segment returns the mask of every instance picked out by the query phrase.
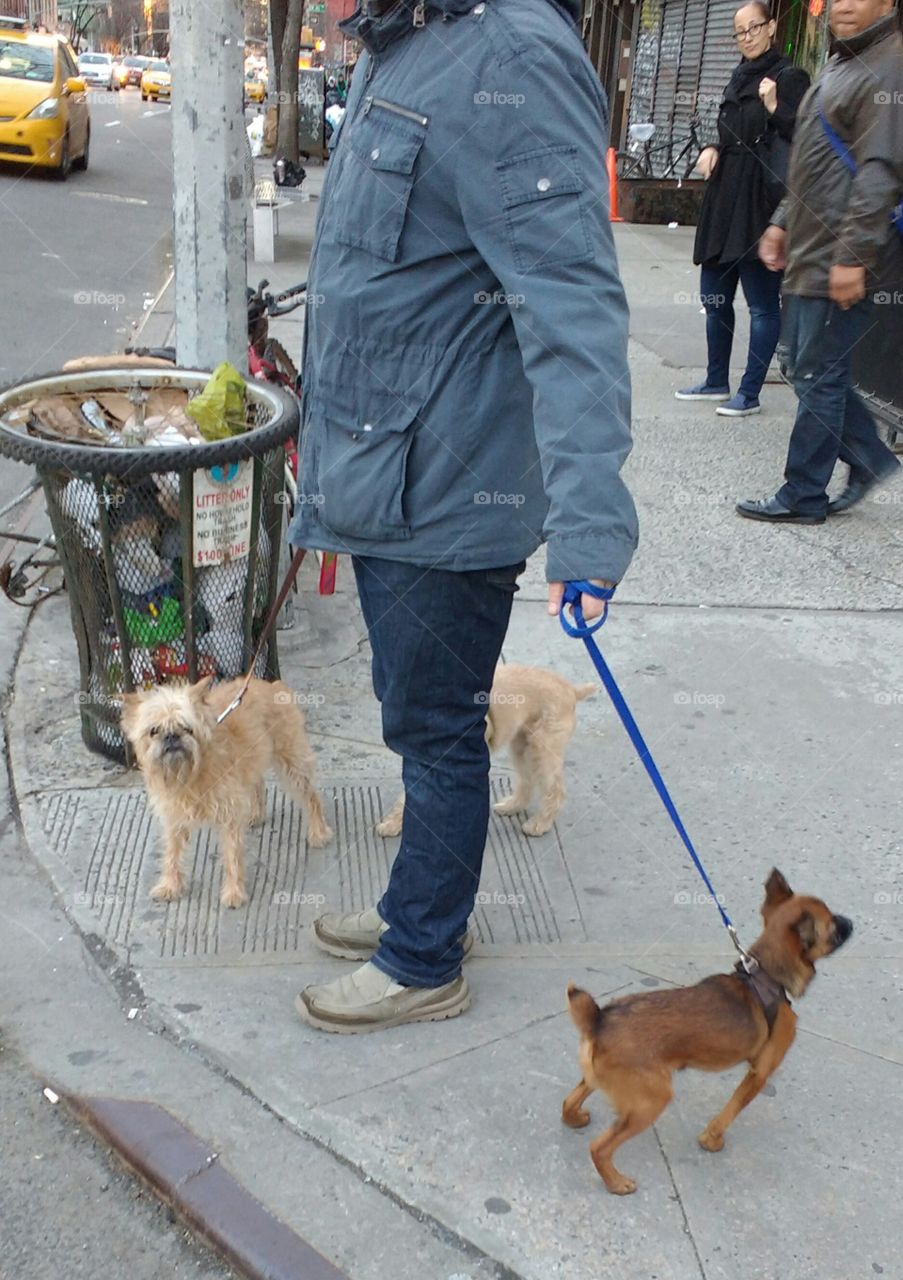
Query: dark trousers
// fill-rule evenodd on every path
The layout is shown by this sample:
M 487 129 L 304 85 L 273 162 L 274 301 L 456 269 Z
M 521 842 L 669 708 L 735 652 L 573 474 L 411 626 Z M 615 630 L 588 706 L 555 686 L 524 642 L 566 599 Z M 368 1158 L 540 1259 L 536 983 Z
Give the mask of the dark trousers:
M 899 465 L 891 450 L 880 439 L 873 415 L 851 385 L 851 359 L 857 343 L 865 339 L 871 323 L 871 303 L 865 300 L 845 311 L 828 299 L 789 295 L 785 297 L 780 356 L 782 369 L 800 401 L 788 449 L 784 487 L 776 494 L 781 504 L 805 514 L 824 514 L 828 502 L 826 491 L 838 458 L 850 467 L 851 478 L 882 478 Z
M 385 893 L 377 908 L 388 925 L 372 963 L 404 986 L 435 987 L 448 983 L 461 971 L 463 936 L 478 888 L 489 819 L 489 751 L 484 737 L 488 696 L 508 625 L 516 582 L 523 564 L 490 571 L 454 572 L 427 569 L 372 557 L 353 558 L 360 601 L 372 648 L 372 674 L 375 693 L 381 704 L 384 742 L 402 758 L 406 801 L 401 841 Z
M 735 329 L 734 299 L 740 283 L 750 311 L 750 338 L 746 369 L 739 388 L 740 393 L 752 399 L 758 398 L 779 338 L 781 322 L 781 305 L 780 301 L 781 273 L 771 272 L 759 260 L 728 264 L 704 263 L 701 268 L 701 294 L 706 313 L 706 328 L 708 351 L 707 384 L 714 387 L 729 386 L 729 369 Z

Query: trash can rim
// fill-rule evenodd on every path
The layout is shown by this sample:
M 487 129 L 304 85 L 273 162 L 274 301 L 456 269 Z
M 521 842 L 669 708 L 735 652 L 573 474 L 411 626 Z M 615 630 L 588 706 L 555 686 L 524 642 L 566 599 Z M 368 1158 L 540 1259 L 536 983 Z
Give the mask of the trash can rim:
M 202 389 L 211 375 L 209 371 L 176 367 L 117 365 L 113 356 L 109 368 L 54 373 L 5 386 L 0 392 L 0 455 L 35 466 L 40 471 L 64 471 L 78 475 L 127 477 L 134 480 L 153 474 L 199 470 L 251 458 L 261 458 L 294 437 L 298 430 L 299 410 L 297 399 L 286 389 L 249 378 L 246 383 L 250 401 L 266 404 L 272 415 L 270 422 L 228 439 L 185 446 L 146 446 L 134 448 L 68 444 L 29 435 L 5 423 L 3 414 L 21 402 L 45 394 L 115 390 L 137 386 L 143 389 L 168 388 Z

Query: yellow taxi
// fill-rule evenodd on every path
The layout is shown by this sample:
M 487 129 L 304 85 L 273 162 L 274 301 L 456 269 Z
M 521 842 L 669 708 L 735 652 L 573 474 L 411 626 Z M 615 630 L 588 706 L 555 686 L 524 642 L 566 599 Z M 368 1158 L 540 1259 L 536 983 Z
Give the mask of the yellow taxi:
M 245 75 L 244 86 L 244 97 L 246 102 L 263 103 L 266 96 L 266 85 L 265 81 L 260 74 L 252 71 L 247 71 Z
M 169 63 L 161 59 L 154 59 L 149 62 L 142 75 L 140 84 L 141 98 L 145 101 L 149 98 L 158 99 L 171 97 L 171 73 Z
M 90 121 L 85 82 L 78 74 L 74 55 L 68 43 L 58 36 L 31 33 L 20 27 L 6 26 L 4 19 L 0 19 L 0 161 L 51 168 L 64 181 L 72 168 L 87 169 L 90 141 Z

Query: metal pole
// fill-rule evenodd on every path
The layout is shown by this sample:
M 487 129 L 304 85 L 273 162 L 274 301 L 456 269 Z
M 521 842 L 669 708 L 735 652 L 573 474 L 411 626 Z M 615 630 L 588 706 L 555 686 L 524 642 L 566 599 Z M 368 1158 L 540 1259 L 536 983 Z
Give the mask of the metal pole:
M 247 140 L 243 115 L 244 0 L 220 0 L 215 4 L 199 4 L 194 0 L 172 0 L 170 7 L 173 94 L 172 119 L 174 185 L 174 224 L 176 342 L 178 362 L 184 367 L 211 369 L 227 358 L 242 372 L 247 372 L 246 245 L 246 170 Z

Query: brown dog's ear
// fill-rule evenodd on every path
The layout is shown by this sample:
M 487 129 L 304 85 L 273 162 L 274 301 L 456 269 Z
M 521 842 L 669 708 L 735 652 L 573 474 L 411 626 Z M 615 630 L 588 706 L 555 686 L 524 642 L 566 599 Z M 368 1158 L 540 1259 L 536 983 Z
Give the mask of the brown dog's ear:
M 772 911 L 792 897 L 793 893 L 785 877 L 777 868 L 773 868 L 765 884 L 766 896 L 761 911 L 762 917 L 766 920 Z
M 203 702 L 209 690 L 213 677 L 212 675 L 206 675 L 189 688 L 189 692 L 193 701 L 199 702 Z
M 793 927 L 799 938 L 805 952 L 809 951 L 815 944 L 817 940 L 817 931 L 815 918 L 810 912 L 804 911 Z

